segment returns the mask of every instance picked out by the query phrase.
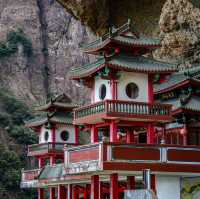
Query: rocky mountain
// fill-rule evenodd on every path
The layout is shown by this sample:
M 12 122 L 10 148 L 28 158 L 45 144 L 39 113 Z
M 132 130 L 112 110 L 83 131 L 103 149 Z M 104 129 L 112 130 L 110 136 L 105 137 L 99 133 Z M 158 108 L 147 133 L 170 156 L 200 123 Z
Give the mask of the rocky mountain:
M 33 104 L 46 98 L 53 93 L 65 91 L 71 95 L 76 100 L 81 99 L 84 92 L 80 93 L 76 86 L 69 80 L 68 75 L 69 67 L 82 64 L 88 61 L 88 57 L 80 52 L 78 48 L 80 43 L 87 40 L 90 37 L 92 37 L 92 33 L 78 21 L 64 10 L 58 3 L 53 0 L 1 0 L 0 3 L 0 43 L 7 43 L 7 35 L 13 31 L 22 30 L 25 37 L 31 41 L 32 45 L 32 52 L 31 56 L 26 56 L 23 51 L 23 47 L 18 41 L 18 52 L 2 57 L 0 53 L 0 86 L 11 90 L 19 98 L 24 100 L 29 104 Z
M 163 38 L 163 48 L 154 55 L 160 59 L 171 60 L 180 62 L 184 57 L 192 57 L 191 63 L 199 60 L 198 52 L 193 55 L 184 49 L 191 49 L 198 46 L 199 38 L 200 4 L 198 0 L 160 0 L 158 1 L 152 0 L 130 1 L 126 0 L 122 1 L 118 0 L 90 0 L 86 1 L 70 0 L 30 0 L 0 0 L 0 44 L 8 43 L 8 34 L 21 30 L 24 34 L 24 38 L 31 42 L 32 46 L 32 54 L 28 57 L 24 52 L 22 42 L 17 41 L 17 52 L 1 57 L 1 48 L 4 50 L 0 45 L 0 86 L 9 89 L 19 98 L 31 105 L 36 103 L 45 99 L 53 93 L 64 92 L 70 94 L 72 98 L 78 101 L 81 99 L 83 103 L 88 99 L 82 96 L 87 96 L 88 90 L 80 89 L 78 85 L 69 80 L 68 73 L 70 67 L 83 64 L 89 61 L 89 57 L 81 52 L 78 47 L 82 43 L 94 38 L 96 34 L 101 34 L 105 32 L 109 26 L 115 26 L 120 25 L 131 18 L 135 25 L 142 33 Z

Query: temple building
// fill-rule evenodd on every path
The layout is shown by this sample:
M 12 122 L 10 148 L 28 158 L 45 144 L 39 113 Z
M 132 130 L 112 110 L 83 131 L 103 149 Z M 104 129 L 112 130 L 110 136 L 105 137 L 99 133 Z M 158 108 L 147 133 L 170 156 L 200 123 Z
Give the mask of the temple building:
M 38 158 L 38 168 L 31 170 L 22 170 L 21 188 L 38 188 L 38 199 L 83 199 L 116 199 L 141 198 L 149 194 L 149 198 L 168 199 L 180 199 L 182 194 L 187 194 L 184 188 L 185 180 L 200 176 L 200 138 L 199 134 L 200 120 L 200 82 L 199 77 L 200 67 L 196 66 L 190 69 L 179 71 L 177 64 L 168 63 L 155 60 L 150 53 L 161 46 L 160 40 L 148 38 L 138 33 L 129 21 L 118 28 L 110 28 L 108 33 L 93 42 L 80 46 L 85 53 L 96 55 L 96 61 L 79 67 L 74 67 L 70 72 L 71 78 L 91 89 L 91 102 L 87 105 L 77 107 L 66 95 L 60 95 L 45 105 L 36 109 L 48 114 L 30 121 L 26 125 L 38 133 L 39 144 L 29 146 L 28 155 Z M 90 144 L 79 144 L 79 132 L 82 136 L 90 131 Z

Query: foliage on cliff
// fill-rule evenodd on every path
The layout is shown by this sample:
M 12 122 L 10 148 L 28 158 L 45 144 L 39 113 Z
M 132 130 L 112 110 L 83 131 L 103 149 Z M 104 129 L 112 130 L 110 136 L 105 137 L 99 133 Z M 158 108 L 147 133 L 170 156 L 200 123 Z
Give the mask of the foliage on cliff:
M 23 51 L 25 55 L 29 57 L 30 56 L 32 55 L 32 44 L 31 40 L 27 38 L 28 37 L 24 34 L 23 30 L 19 29 L 16 31 L 12 31 L 7 34 L 7 40 L 5 41 L 1 41 L 0 44 L 0 58 L 8 57 L 14 54 L 18 51 L 18 46 L 20 43 L 23 47 Z
M 1 178 L 0 183 L 0 198 L 5 199 L 9 198 L 13 199 L 18 198 L 16 199 L 34 198 L 34 193 L 28 191 L 24 191 L 20 189 L 21 168 L 25 166 L 26 152 L 26 145 L 36 143 L 37 140 L 35 135 L 29 130 L 24 127 L 24 120 L 31 118 L 32 114 L 28 107 L 18 100 L 7 91 L 3 90 L 0 90 L 0 121 L 1 119 L 0 126 L 0 131 L 1 135 L 0 144 L 0 174 Z M 1 136 L 7 136 L 5 140 Z

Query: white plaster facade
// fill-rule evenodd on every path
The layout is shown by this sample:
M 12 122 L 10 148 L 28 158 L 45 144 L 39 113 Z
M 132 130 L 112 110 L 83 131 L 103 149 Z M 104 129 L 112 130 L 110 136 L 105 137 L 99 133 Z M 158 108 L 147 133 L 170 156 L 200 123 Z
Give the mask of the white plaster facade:
M 180 177 L 176 176 L 157 176 L 156 179 L 156 185 L 157 195 L 158 199 L 180 199 L 181 190 L 180 181 Z
M 118 81 L 117 90 L 118 96 L 118 100 L 134 101 L 141 102 L 148 102 L 148 75 L 146 74 L 141 73 L 127 72 L 121 72 L 120 75 L 120 77 Z M 126 86 L 131 82 L 135 83 L 138 86 L 139 90 L 138 96 L 136 99 L 132 99 L 127 96 L 126 91 Z
M 148 102 L 148 74 L 141 73 L 127 72 L 120 72 L 120 78 L 118 79 L 117 88 L 117 95 L 118 95 L 117 99 L 120 100 L 132 101 L 143 102 Z M 105 80 L 98 77 L 96 77 L 95 81 L 94 90 L 92 91 L 94 95 L 94 102 L 92 99 L 92 103 L 95 102 L 101 101 L 101 99 L 99 97 L 99 91 L 102 84 L 104 84 L 106 87 L 106 96 L 104 100 L 108 99 L 112 99 L 112 92 L 111 85 L 109 80 Z M 137 98 L 136 99 L 132 99 L 127 96 L 126 91 L 126 87 L 129 83 L 133 83 L 132 82 L 136 84 L 137 85 L 139 89 L 139 93 Z
M 64 126 L 56 129 L 56 142 L 72 143 L 75 143 L 75 128 L 71 125 L 66 125 L 68 126 Z M 61 132 L 65 130 L 69 132 L 69 139 L 67 141 L 63 141 L 61 138 Z
M 95 80 L 94 93 L 94 102 L 102 101 L 101 100 L 99 97 L 99 91 L 102 84 L 104 84 L 106 87 L 106 95 L 104 100 L 108 99 L 112 99 L 112 94 L 111 90 L 110 81 L 108 80 L 101 79 L 97 77 Z
M 73 126 L 74 125 L 68 125 L 64 126 L 56 128 L 56 131 L 55 142 L 71 143 L 75 143 L 75 130 Z M 44 125 L 41 129 L 41 132 L 39 136 L 39 143 L 53 142 L 53 135 L 52 137 L 53 132 L 52 129 L 47 129 Z M 69 139 L 67 141 L 63 141 L 61 138 L 61 132 L 65 130 L 69 132 Z M 45 133 L 46 131 L 49 132 L 49 137 L 47 141 L 45 139 Z

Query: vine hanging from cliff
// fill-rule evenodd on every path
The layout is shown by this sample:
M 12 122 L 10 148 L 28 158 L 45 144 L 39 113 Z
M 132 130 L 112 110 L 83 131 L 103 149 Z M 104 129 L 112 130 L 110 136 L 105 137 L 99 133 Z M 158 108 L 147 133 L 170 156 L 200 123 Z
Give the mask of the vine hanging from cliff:
M 26 36 L 22 29 L 17 29 L 19 30 L 9 32 L 7 35 L 6 41 L 1 41 L 0 44 L 0 59 L 2 58 L 9 57 L 14 54 L 18 51 L 18 46 L 20 43 L 23 47 L 23 51 L 26 56 L 29 57 L 32 55 L 33 48 L 32 47 L 32 43 L 30 39 Z

